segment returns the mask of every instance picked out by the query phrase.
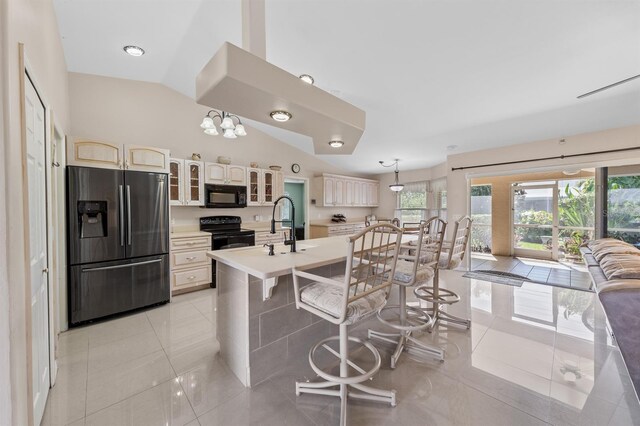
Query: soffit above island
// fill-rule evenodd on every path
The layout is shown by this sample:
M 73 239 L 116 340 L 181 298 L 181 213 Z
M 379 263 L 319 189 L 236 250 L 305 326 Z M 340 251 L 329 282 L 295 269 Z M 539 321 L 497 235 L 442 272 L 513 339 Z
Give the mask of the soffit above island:
M 347 155 L 353 153 L 365 129 L 365 112 L 351 104 L 319 88 L 304 82 L 294 75 L 241 48 L 227 42 L 218 51 L 198 75 L 196 81 L 196 100 L 199 104 L 233 113 L 243 117 L 311 137 L 315 154 Z M 270 112 L 284 110 L 291 114 L 291 119 L 285 122 L 277 122 L 271 118 Z M 333 140 L 340 140 L 345 143 L 341 148 L 332 148 L 328 143 Z

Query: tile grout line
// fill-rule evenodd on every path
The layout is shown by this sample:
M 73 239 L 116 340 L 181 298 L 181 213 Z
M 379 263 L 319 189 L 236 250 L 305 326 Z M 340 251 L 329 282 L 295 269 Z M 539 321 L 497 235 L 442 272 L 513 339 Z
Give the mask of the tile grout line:
M 164 382 L 159 383 L 148 388 L 135 393 L 125 398 L 108 405 L 90 414 L 93 415 L 108 408 L 127 400 L 167 382 L 168 381 L 173 380 L 177 377 L 175 377 Z M 144 312 L 146 318 L 155 334 L 158 339 L 157 334 L 147 315 L 147 311 Z M 85 402 L 85 423 L 86 421 L 87 415 L 86 411 L 88 402 L 88 396 Z M 88 386 L 88 360 L 87 362 L 87 388 Z M 161 351 L 159 350 L 143 356 L 150 355 Z M 168 362 L 175 374 L 173 367 L 167 357 Z M 167 356 L 162 345 L 161 346 L 162 352 Z M 139 357 L 134 359 L 134 361 L 139 359 L 143 357 Z M 88 388 L 86 394 L 88 395 Z M 137 335 L 142 333 L 138 333 Z
M 173 372 L 175 377 L 170 380 L 174 380 L 177 379 L 179 385 L 182 390 L 183 394 L 189 405 L 192 410 L 194 417 L 197 421 L 197 416 L 194 409 L 192 404 L 183 386 L 171 361 L 167 353 L 166 352 L 165 348 L 162 343 L 152 323 L 151 326 L 159 342 L 163 352 Z M 186 301 L 185 303 L 189 303 L 199 312 L 196 306 L 190 301 Z M 151 322 L 149 319 L 147 313 L 147 319 Z

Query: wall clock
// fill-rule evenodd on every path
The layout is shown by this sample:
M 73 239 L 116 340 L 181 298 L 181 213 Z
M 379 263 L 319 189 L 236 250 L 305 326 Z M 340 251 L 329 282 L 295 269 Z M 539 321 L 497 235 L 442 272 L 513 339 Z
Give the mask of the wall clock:
M 296 163 L 293 163 L 291 167 L 292 172 L 297 173 L 301 172 L 300 171 L 300 165 Z

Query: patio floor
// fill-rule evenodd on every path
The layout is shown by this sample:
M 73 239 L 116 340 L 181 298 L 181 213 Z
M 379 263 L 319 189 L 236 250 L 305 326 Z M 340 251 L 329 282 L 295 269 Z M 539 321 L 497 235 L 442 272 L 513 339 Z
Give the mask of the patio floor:
M 520 257 L 495 256 L 491 254 L 477 253 L 472 253 L 471 266 L 471 271 L 485 271 L 490 270 L 495 271 L 508 272 L 526 277 L 529 281 L 537 283 L 589 291 L 593 291 L 591 287 L 591 281 L 587 272 L 584 264 L 575 264 L 575 263 L 533 259 Z

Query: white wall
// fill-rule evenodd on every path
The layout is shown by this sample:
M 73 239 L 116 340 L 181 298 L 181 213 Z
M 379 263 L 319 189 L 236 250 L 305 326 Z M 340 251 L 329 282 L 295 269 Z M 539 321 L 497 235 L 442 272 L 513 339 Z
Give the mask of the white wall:
M 311 155 L 290 146 L 256 129 L 246 126 L 248 136 L 231 140 L 218 136 L 205 135 L 199 125 L 209 108 L 197 104 L 191 99 L 162 85 L 158 84 L 75 73 L 69 73 L 71 114 L 72 118 L 71 131 L 72 138 L 84 138 L 129 144 L 149 145 L 169 149 L 174 158 L 190 158 L 193 152 L 201 153 L 203 161 L 216 161 L 218 156 L 231 156 L 232 163 L 247 166 L 254 161 L 266 169 L 270 165 L 282 165 L 285 176 L 312 177 L 323 172 L 329 173 L 350 174 Z M 271 214 L 271 207 L 250 207 L 242 209 L 203 209 L 196 207 L 172 207 L 172 216 L 177 226 L 196 225 L 200 216 L 227 214 L 241 216 L 245 222 L 252 221 L 255 215 L 262 215 L 266 220 Z M 325 208 L 310 206 L 309 213 L 310 220 L 326 219 L 338 211 L 349 217 L 363 217 L 372 210 L 368 208 Z M 289 170 L 293 163 L 301 164 L 301 172 L 296 175 Z
M 565 155 L 623 148 L 640 147 L 640 125 L 632 126 L 564 137 L 566 144 L 560 144 L 558 138 L 499 148 L 472 152 L 449 156 L 447 161 L 448 199 L 449 219 L 453 220 L 467 214 L 467 179 L 474 176 L 485 175 L 512 174 L 518 172 L 525 172 L 547 170 L 569 169 L 640 163 L 640 151 L 592 155 L 574 158 L 550 160 L 512 165 L 496 166 L 458 171 L 452 171 L 451 168 L 508 161 L 532 159 L 542 157 Z
M 4 178 L 0 194 L 0 218 L 6 227 L 6 239 L 11 245 L 1 257 L 7 261 L 7 280 L 2 279 L 2 283 L 8 283 L 8 295 L 10 338 L 10 354 L 11 376 L 10 381 L 0 380 L 4 392 L 11 392 L 11 410 L 9 414 L 0 406 L 0 416 L 11 415 L 9 425 L 28 425 L 30 420 L 31 406 L 28 398 L 27 361 L 29 354 L 27 348 L 27 303 L 28 299 L 25 273 L 28 262 L 25 252 L 25 226 L 23 203 L 24 191 L 23 157 L 21 139 L 21 80 L 22 71 L 19 66 L 19 43 L 23 43 L 40 94 L 44 96 L 46 107 L 53 110 L 64 133 L 69 129 L 68 91 L 66 66 L 56 19 L 51 0 L 3 0 L 0 16 L 0 27 L 2 31 L 2 60 L 0 64 L 2 80 L 2 98 L 4 118 L 3 148 L 2 157 Z M 0 330 L 0 346 L 4 348 L 7 343 Z M 0 299 L 7 300 L 0 292 Z M 6 313 L 5 309 L 0 306 L 0 311 Z

